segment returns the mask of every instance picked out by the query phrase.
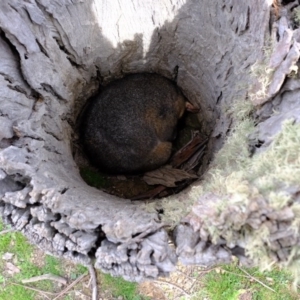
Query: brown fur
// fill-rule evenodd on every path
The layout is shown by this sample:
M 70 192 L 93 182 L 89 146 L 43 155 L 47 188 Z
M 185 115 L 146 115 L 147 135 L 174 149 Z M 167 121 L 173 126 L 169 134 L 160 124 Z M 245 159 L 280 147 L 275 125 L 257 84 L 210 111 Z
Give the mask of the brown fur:
M 176 135 L 176 128 L 178 120 L 182 115 L 185 109 L 185 100 L 182 94 L 170 80 L 155 74 L 134 74 L 113 82 L 102 90 L 92 103 L 86 114 L 83 133 L 84 144 L 87 152 L 91 160 L 99 167 L 111 173 L 136 173 L 154 169 L 167 162 L 171 154 L 172 145 L 171 143 Z

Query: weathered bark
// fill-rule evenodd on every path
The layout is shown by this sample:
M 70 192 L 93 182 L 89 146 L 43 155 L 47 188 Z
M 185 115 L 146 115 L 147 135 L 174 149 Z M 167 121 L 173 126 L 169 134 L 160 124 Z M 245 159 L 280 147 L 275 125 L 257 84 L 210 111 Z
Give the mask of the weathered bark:
M 156 72 L 176 81 L 189 101 L 201 107 L 199 118 L 202 124 L 202 133 L 210 136 L 210 148 L 212 152 L 220 149 L 232 122 L 230 115 L 222 112 L 221 107 L 230 107 L 233 99 L 245 100 L 255 81 L 249 71 L 252 65 L 263 58 L 262 48 L 269 36 L 270 1 L 264 0 L 248 1 L 237 0 L 227 1 L 153 1 L 149 3 L 140 0 L 124 1 L 67 1 L 33 0 L 29 1 L 5 0 L 0 2 L 0 88 L 0 209 L 3 219 L 25 234 L 31 241 L 47 251 L 87 264 L 95 257 L 97 267 L 114 275 L 120 275 L 129 280 L 138 280 L 164 275 L 173 270 L 178 258 L 187 263 L 211 264 L 230 261 L 232 253 L 237 254 L 237 248 L 245 249 L 245 241 L 239 228 L 235 232 L 237 240 L 228 247 L 226 239 L 214 241 L 205 226 L 201 226 L 201 216 L 212 216 L 212 223 L 217 223 L 226 230 L 226 220 L 222 223 L 214 209 L 214 196 L 203 196 L 195 205 L 192 213 L 177 226 L 174 232 L 175 248 L 169 244 L 169 237 L 158 213 L 148 211 L 143 203 L 133 202 L 108 195 L 87 185 L 81 178 L 72 153 L 76 137 L 75 122 L 86 101 L 99 86 L 125 73 Z M 276 94 L 275 100 L 268 103 L 260 114 L 265 115 L 256 135 L 261 140 L 266 142 L 263 147 L 268 147 L 272 136 L 281 129 L 275 125 L 270 133 L 270 124 L 278 123 L 292 115 L 299 121 L 300 104 L 293 100 L 298 96 L 299 80 L 290 79 L 279 93 L 283 81 L 294 62 L 298 60 L 298 34 L 289 29 L 293 39 L 289 40 L 293 47 L 284 47 L 291 57 L 282 65 L 283 58 L 279 59 L 275 85 L 260 103 L 269 101 Z M 194 193 L 190 189 L 170 198 L 180 202 L 193 197 Z M 274 106 L 281 112 L 276 116 L 268 119 Z M 276 22 L 283 31 L 291 26 L 279 22 L 283 17 Z M 240 224 L 248 223 L 250 216 L 250 210 Z M 182 218 L 189 214 L 183 210 Z M 287 39 L 282 33 L 282 37 L 286 43 Z

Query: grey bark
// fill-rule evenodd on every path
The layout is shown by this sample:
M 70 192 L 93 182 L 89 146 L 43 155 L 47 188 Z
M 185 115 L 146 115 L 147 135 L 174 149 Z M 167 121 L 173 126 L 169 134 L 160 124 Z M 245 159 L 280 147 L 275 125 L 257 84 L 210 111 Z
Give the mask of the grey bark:
M 75 127 L 76 120 L 88 98 L 96 91 L 100 84 L 104 84 L 127 73 L 146 72 L 156 72 L 176 81 L 189 101 L 200 106 L 202 113 L 200 117 L 203 134 L 211 134 L 210 149 L 214 151 L 220 148 L 231 123 L 230 117 L 220 114 L 220 104 L 229 106 L 233 98 L 247 99 L 248 83 L 253 81 L 249 74 L 249 67 L 262 58 L 264 42 L 268 34 L 270 7 L 267 0 L 244 1 L 240 0 L 224 1 L 154 1 L 146 2 L 138 0 L 126 1 L 67 1 L 33 0 L 29 1 L 5 0 L 0 3 L 0 164 L 0 211 L 3 219 L 25 234 L 31 241 L 46 251 L 86 264 L 96 257 L 95 266 L 114 275 L 120 275 L 129 280 L 139 280 L 165 275 L 174 270 L 178 258 L 187 263 L 210 264 L 229 261 L 232 253 L 222 242 L 214 244 L 194 227 L 188 219 L 174 230 L 175 247 L 170 244 L 167 232 L 157 213 L 148 213 L 143 204 L 113 197 L 87 185 L 80 176 L 73 154 L 77 139 Z M 284 97 L 288 98 L 289 107 L 285 104 L 278 118 L 286 118 L 285 114 L 297 114 L 294 109 L 299 82 L 290 81 L 286 85 L 286 93 L 280 93 L 271 105 L 280 106 Z M 267 140 L 270 133 L 267 122 L 273 122 L 269 118 L 258 132 L 261 139 Z M 190 189 L 175 197 L 182 199 L 190 196 Z M 278 80 L 285 78 L 287 66 L 282 70 Z M 274 89 L 269 96 L 273 96 L 279 91 Z M 242 243 L 237 243 L 234 247 L 243 247 Z M 260 114 L 268 114 L 265 109 Z

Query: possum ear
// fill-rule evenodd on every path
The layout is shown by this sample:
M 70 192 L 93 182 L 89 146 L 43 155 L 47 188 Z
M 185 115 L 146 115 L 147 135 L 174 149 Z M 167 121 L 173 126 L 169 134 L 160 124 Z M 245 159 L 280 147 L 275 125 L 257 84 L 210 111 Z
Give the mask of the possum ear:
M 180 119 L 183 115 L 185 111 L 185 99 L 182 95 L 178 95 L 175 103 L 175 107 L 178 118 Z
M 185 105 L 186 110 L 192 113 L 197 113 L 201 110 L 193 104 L 187 101 L 186 100 Z

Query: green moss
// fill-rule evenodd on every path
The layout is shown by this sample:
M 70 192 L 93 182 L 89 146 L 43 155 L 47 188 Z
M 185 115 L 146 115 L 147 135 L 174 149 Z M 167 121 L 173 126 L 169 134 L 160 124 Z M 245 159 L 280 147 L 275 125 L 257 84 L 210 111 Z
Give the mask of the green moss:
M 33 246 L 29 244 L 24 236 L 19 232 L 10 232 L 3 235 L 1 235 L 0 244 L 0 255 L 2 255 L 6 252 L 10 252 L 20 257 L 20 262 L 22 262 L 28 260 L 33 250 Z
M 299 186 L 300 170 L 300 157 L 299 153 L 300 137 L 300 125 L 290 121 L 282 123 L 282 131 L 275 137 L 273 142 L 267 150 L 251 157 L 247 148 L 247 134 L 250 127 L 249 120 L 246 120 L 237 126 L 230 136 L 222 149 L 218 154 L 203 184 L 201 194 L 207 192 L 211 192 L 224 198 L 220 211 L 224 210 L 230 206 L 238 203 L 246 209 L 250 199 L 261 197 L 266 200 L 271 207 L 279 210 L 288 205 L 291 201 L 291 196 L 286 192 L 284 192 L 284 187 Z M 263 240 L 263 228 L 261 228 L 256 236 L 258 240 Z M 299 214 L 298 206 L 295 204 L 295 213 Z M 267 231 L 264 236 L 269 236 Z
M 292 275 L 279 269 L 275 269 L 271 271 L 260 272 L 257 268 L 246 269 L 246 271 L 249 275 L 245 274 L 242 270 L 233 265 L 226 265 L 209 272 L 204 278 L 204 289 L 210 300 L 229 299 L 238 300 L 241 294 L 247 293 L 251 295 L 251 299 L 264 300 L 262 299 L 275 300 L 296 300 L 299 296 L 291 289 Z M 273 290 L 270 290 L 262 284 L 264 284 Z
M 74 269 L 73 268 L 70 274 L 70 278 L 73 280 L 74 280 L 83 274 L 87 272 L 88 269 L 84 266 L 79 264 L 77 264 Z
M 185 199 L 179 197 L 168 199 L 164 199 L 158 204 L 148 204 L 147 210 L 156 209 L 161 205 L 164 210 L 162 220 L 174 227 L 190 210 L 192 205 L 202 196 L 211 193 L 217 196 L 219 200 L 214 207 L 220 215 L 224 212 L 230 212 L 233 207 L 241 216 L 248 213 L 248 207 L 252 199 L 261 199 L 269 209 L 280 212 L 283 208 L 291 208 L 295 216 L 290 228 L 294 230 L 295 234 L 299 234 L 300 222 L 300 205 L 292 198 L 290 189 L 299 190 L 300 166 L 300 125 L 291 120 L 283 122 L 281 132 L 274 137 L 270 146 L 259 154 L 251 155 L 249 146 L 250 138 L 255 138 L 255 119 L 252 118 L 253 106 L 246 102 L 236 102 L 231 109 L 227 109 L 226 113 L 230 113 L 236 121 L 233 125 L 231 131 L 226 140 L 223 147 L 216 155 L 205 177 L 188 195 Z M 204 221 L 203 228 L 210 233 L 210 238 L 216 242 L 222 235 L 229 243 L 244 236 L 247 241 L 246 246 L 246 253 L 259 265 L 265 269 L 269 268 L 273 263 L 270 247 L 270 230 L 264 223 L 256 230 L 244 223 L 244 218 L 240 221 L 236 218 L 228 219 L 226 216 L 226 223 L 222 226 L 215 226 L 211 219 Z M 295 278 L 300 278 L 299 247 L 295 246 L 290 255 L 289 262 L 281 263 L 295 274 Z M 255 145 L 255 140 L 250 141 Z
M 20 232 L 10 232 L 0 236 L 0 257 L 7 252 L 13 253 L 14 255 L 12 262 L 15 266 L 19 268 L 20 272 L 11 277 L 6 278 L 4 277 L 0 278 L 3 283 L 0 287 L 0 299 L 21 299 L 30 300 L 34 299 L 35 292 L 14 284 L 13 283 L 21 284 L 22 280 L 48 273 L 56 275 L 60 275 L 62 272 L 60 260 L 50 255 L 46 255 L 45 258 L 43 267 L 39 267 L 32 262 L 32 257 L 34 248 Z M 31 286 L 44 290 L 53 290 L 54 283 L 48 279 L 34 283 L 30 283 Z M 2 275 L 5 270 L 5 262 L 1 259 L 0 268 Z
M 299 188 L 300 168 L 300 155 L 299 151 L 300 139 L 300 124 L 296 124 L 291 120 L 283 123 L 281 132 L 274 138 L 273 142 L 268 149 L 263 152 L 252 157 L 248 156 L 244 144 L 236 141 L 242 140 L 247 132 L 247 126 L 239 125 L 232 133 L 227 142 L 217 156 L 212 168 L 203 184 L 201 193 L 212 192 L 220 197 L 224 201 L 219 206 L 221 211 L 226 211 L 233 205 L 239 205 L 241 211 L 246 211 L 250 200 L 258 198 L 264 199 L 269 207 L 275 210 L 281 211 L 284 207 L 291 207 L 295 215 L 295 221 L 291 224 L 296 234 L 299 230 L 300 207 L 298 203 L 293 203 L 291 196 L 288 191 L 289 187 Z M 258 264 L 267 269 L 273 262 L 269 252 L 269 228 L 263 225 L 257 230 L 251 229 L 245 226 L 244 230 L 247 237 L 247 241 L 246 250 L 248 255 Z M 231 241 L 230 237 L 235 230 L 234 225 L 236 221 L 232 220 L 232 225 L 228 221 L 227 228 L 223 228 L 222 234 L 214 225 L 209 225 L 209 220 L 207 226 L 214 240 L 218 239 L 220 235 Z M 287 267 L 294 272 L 295 278 L 299 278 L 299 271 L 295 266 L 299 256 L 291 254 L 290 262 Z M 240 228 L 240 235 L 243 231 Z M 244 153 L 240 157 L 239 153 Z
M 281 194 L 274 195 L 274 192 L 284 189 L 284 187 L 299 186 L 300 166 L 300 156 L 299 152 L 300 138 L 300 125 L 296 124 L 292 121 L 287 121 L 282 124 L 282 131 L 275 137 L 273 142 L 267 151 L 253 158 L 252 167 L 252 173 L 247 176 L 261 190 L 263 195 L 269 199 L 275 206 L 278 204 L 278 199 L 284 203 L 288 200 L 287 196 L 281 192 Z
M 101 173 L 90 168 L 85 167 L 80 169 L 80 174 L 81 176 L 85 181 L 88 185 L 101 189 L 106 188 L 108 184 L 108 180 L 107 180 L 105 175 L 101 174 Z
M 33 300 L 34 298 L 35 292 L 27 289 L 23 287 L 15 285 L 10 284 L 7 286 L 0 286 L 0 300 L 12 300 L 16 299 L 29 300 Z
M 204 191 L 209 191 L 221 195 L 225 194 L 229 195 L 238 194 L 245 192 L 247 196 L 251 196 L 251 190 L 249 186 L 270 201 L 270 203 L 276 207 L 285 205 L 291 199 L 287 194 L 278 190 L 287 187 L 299 184 L 300 168 L 299 152 L 300 136 L 300 125 L 289 121 L 282 123 L 282 130 L 274 139 L 274 141 L 266 151 L 251 157 L 248 149 L 247 137 L 249 133 L 253 132 L 254 126 L 248 119 L 239 124 L 232 133 L 225 144 L 216 157 L 204 183 Z
M 298 7 L 296 7 L 293 11 L 294 20 L 299 27 L 300 21 L 300 8 Z
M 4 234 L 6 235 L 2 235 L 0 241 L 0 254 L 2 254 L 6 252 L 7 252 L 10 247 L 9 246 L 11 242 L 11 234 Z
M 45 265 L 43 266 L 42 271 L 44 274 L 49 273 L 49 274 L 58 275 L 58 276 L 62 274 L 63 273 L 62 266 L 62 262 L 59 258 L 53 257 L 55 256 L 46 255 L 44 261 Z
M 0 287 L 0 299 L 6 300 L 11 299 L 17 299 L 32 300 L 34 296 L 35 292 L 26 289 L 20 286 L 14 285 L 11 283 L 21 281 L 22 279 L 29 278 L 33 276 L 40 275 L 40 271 L 38 267 L 34 265 L 30 262 L 30 258 L 34 247 L 30 245 L 22 234 L 18 232 L 11 232 L 1 235 L 0 242 L 0 258 L 4 253 L 9 252 L 14 254 L 14 259 L 13 264 L 20 269 L 20 273 L 16 273 L 13 278 L 6 278 L 2 277 L 3 284 Z M 5 265 L 3 260 L 1 260 L 0 267 L 0 271 L 3 275 L 5 269 Z M 2 223 L 1 225 L 2 230 L 5 228 Z
M 142 296 L 138 295 L 137 288 L 137 283 L 134 283 L 126 281 L 123 278 L 119 277 L 112 277 L 111 275 L 107 274 L 102 274 L 101 277 L 101 283 L 104 290 L 107 289 L 111 291 L 114 297 L 122 296 L 124 300 L 141 300 L 146 298 L 142 298 Z

